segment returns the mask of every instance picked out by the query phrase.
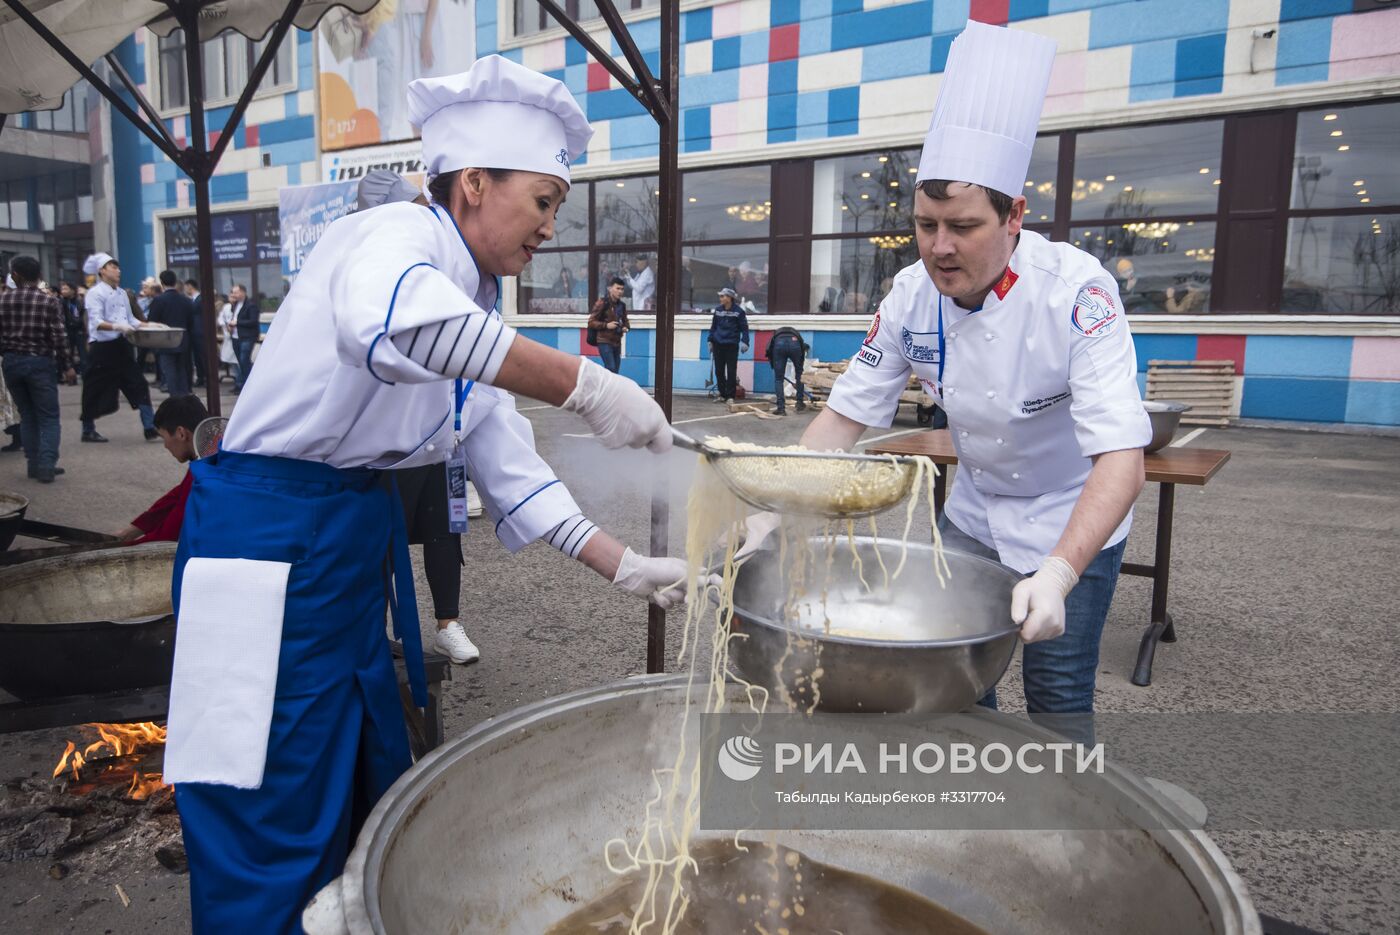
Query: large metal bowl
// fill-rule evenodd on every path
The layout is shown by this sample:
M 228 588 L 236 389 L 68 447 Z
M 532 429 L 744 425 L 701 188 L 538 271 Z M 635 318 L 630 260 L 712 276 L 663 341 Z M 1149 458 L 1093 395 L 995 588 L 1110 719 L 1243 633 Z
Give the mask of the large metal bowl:
M 793 602 L 796 619 L 784 621 L 782 608 L 790 587 L 777 549 L 757 553 L 739 568 L 735 588 L 731 660 L 745 679 L 773 689 L 782 684 L 799 704 L 836 712 L 957 712 L 974 703 L 999 681 L 1009 664 L 1019 637 L 1010 617 L 1010 590 L 1024 576 L 994 561 L 952 549 L 944 550 L 950 571 L 946 587 L 938 584 L 931 545 L 910 542 L 907 563 L 900 577 L 886 590 L 875 549 L 892 572 L 898 565 L 903 547 L 900 541 L 864 537 L 853 540 L 871 591 L 859 579 L 847 540 L 838 541 L 829 574 L 821 567 Z M 815 537 L 811 542 L 816 555 L 825 555 L 826 541 Z M 814 700 L 808 674 L 821 669 Z
M 415 935 L 421 933 L 536 935 L 617 883 L 603 861 L 604 841 L 623 834 L 633 839 L 658 768 L 670 766 L 682 741 L 694 750 L 701 740 L 702 718 L 686 711 L 687 675 L 643 677 L 554 697 L 486 720 L 436 749 L 398 780 L 379 801 L 361 829 L 340 877 L 324 888 L 302 918 L 308 935 Z M 770 838 L 818 860 L 911 890 L 1000 935 L 1260 935 L 1261 928 L 1242 881 L 1204 832 L 1171 830 L 1175 820 L 1151 790 L 1110 762 L 1105 783 L 1086 784 L 1065 773 L 1046 794 L 1068 827 L 1098 827 L 1104 813 L 1119 816 L 1122 830 L 774 831 Z M 981 710 L 931 721 L 930 742 L 1053 742 L 1054 736 L 1026 721 Z M 732 830 L 697 828 L 695 842 L 733 837 Z M 746 711 L 743 690 L 732 685 L 729 705 Z
M 127 335 L 128 341 L 139 348 L 157 350 L 175 350 L 179 348 L 184 340 L 186 329 L 180 328 L 138 328 Z
M 151 543 L 42 559 L 0 570 L 0 689 L 24 700 L 168 685 L 172 672 L 175 629 L 170 590 L 175 543 Z
M 1174 401 L 1150 400 L 1143 403 L 1148 413 L 1152 430 L 1152 439 L 1144 449 L 1145 453 L 1151 453 L 1165 447 L 1172 441 L 1179 426 L 1182 414 L 1193 408 L 1186 404 Z
M 8 549 L 20 530 L 29 502 L 27 498 L 16 494 L 5 492 L 0 492 L 0 552 Z

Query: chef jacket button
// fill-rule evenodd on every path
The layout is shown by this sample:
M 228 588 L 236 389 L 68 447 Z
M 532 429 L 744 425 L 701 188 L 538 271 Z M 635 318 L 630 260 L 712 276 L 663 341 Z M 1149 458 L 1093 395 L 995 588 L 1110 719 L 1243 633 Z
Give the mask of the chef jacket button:
M 986 397 L 990 399 L 995 397 L 995 392 L 989 389 L 986 393 Z
M 435 445 L 430 443 L 426 445 L 426 450 L 430 452 L 435 451 Z
M 989 332 L 984 333 L 984 339 L 991 342 L 994 338 L 993 334 Z
M 1017 472 L 1013 472 L 1011 476 L 1013 480 L 1019 480 L 1021 475 Z
M 1036 518 L 1034 517 L 1028 517 L 1028 523 L 1033 524 L 1037 523 L 1036 522 Z
M 1000 446 L 1000 445 L 1004 445 L 1004 441 L 1001 437 L 996 439 L 996 444 Z
M 958 333 L 949 333 L 947 336 L 947 340 L 954 340 L 958 337 Z
M 959 435 L 963 438 L 967 438 L 969 433 L 965 430 L 962 430 Z
M 952 396 L 956 394 L 956 388 L 952 387 L 945 387 L 945 394 L 948 396 Z
M 980 475 L 982 473 L 982 469 L 978 467 L 974 467 L 972 472 L 976 475 Z

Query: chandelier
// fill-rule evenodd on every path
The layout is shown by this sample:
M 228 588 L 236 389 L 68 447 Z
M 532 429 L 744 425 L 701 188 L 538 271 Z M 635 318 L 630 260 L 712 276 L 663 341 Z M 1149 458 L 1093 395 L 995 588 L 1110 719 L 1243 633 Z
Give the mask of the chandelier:
M 1215 252 L 1214 246 L 1209 248 L 1197 248 L 1189 249 L 1184 252 L 1186 256 L 1195 260 L 1205 262 L 1209 262 L 1213 261 Z
M 1102 182 L 1095 180 L 1091 180 L 1087 181 L 1080 179 L 1074 181 L 1074 187 L 1071 193 L 1072 200 L 1081 201 L 1094 194 L 1097 194 L 1103 191 L 1105 187 Z
M 1124 225 L 1124 229 L 1151 239 L 1154 239 L 1175 233 L 1180 229 L 1180 224 L 1173 222 L 1137 222 Z
M 747 222 L 759 222 L 768 220 L 771 214 L 771 201 L 761 203 L 747 203 L 727 206 L 726 212 L 730 217 Z
M 879 235 L 868 238 L 870 243 L 874 245 L 879 249 L 892 250 L 896 250 L 907 245 L 913 241 L 912 235 Z

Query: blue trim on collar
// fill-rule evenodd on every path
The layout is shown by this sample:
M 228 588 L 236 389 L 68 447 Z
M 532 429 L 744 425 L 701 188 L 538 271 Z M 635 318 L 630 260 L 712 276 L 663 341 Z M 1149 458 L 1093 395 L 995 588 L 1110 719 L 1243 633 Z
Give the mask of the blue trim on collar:
M 440 215 L 438 211 L 439 204 L 435 202 L 429 204 L 430 209 L 440 221 L 445 216 L 452 226 L 477 271 L 478 277 L 478 291 L 481 283 L 482 275 L 480 266 L 453 216 L 445 207 Z M 492 275 L 496 289 L 492 307 L 489 311 L 495 311 L 499 314 L 498 310 L 502 289 L 501 276 Z

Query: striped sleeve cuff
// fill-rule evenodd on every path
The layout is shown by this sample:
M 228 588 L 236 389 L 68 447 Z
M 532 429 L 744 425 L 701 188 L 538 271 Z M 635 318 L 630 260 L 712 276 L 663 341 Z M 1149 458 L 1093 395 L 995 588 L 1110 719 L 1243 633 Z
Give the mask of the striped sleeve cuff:
M 570 517 L 549 531 L 543 538 L 551 545 L 575 560 L 584 546 L 598 530 L 597 526 L 580 513 Z
M 464 315 L 404 331 L 393 336 L 393 344 L 406 357 L 426 370 L 456 379 L 471 380 L 492 384 L 512 345 L 516 332 L 496 316 L 477 312 Z

